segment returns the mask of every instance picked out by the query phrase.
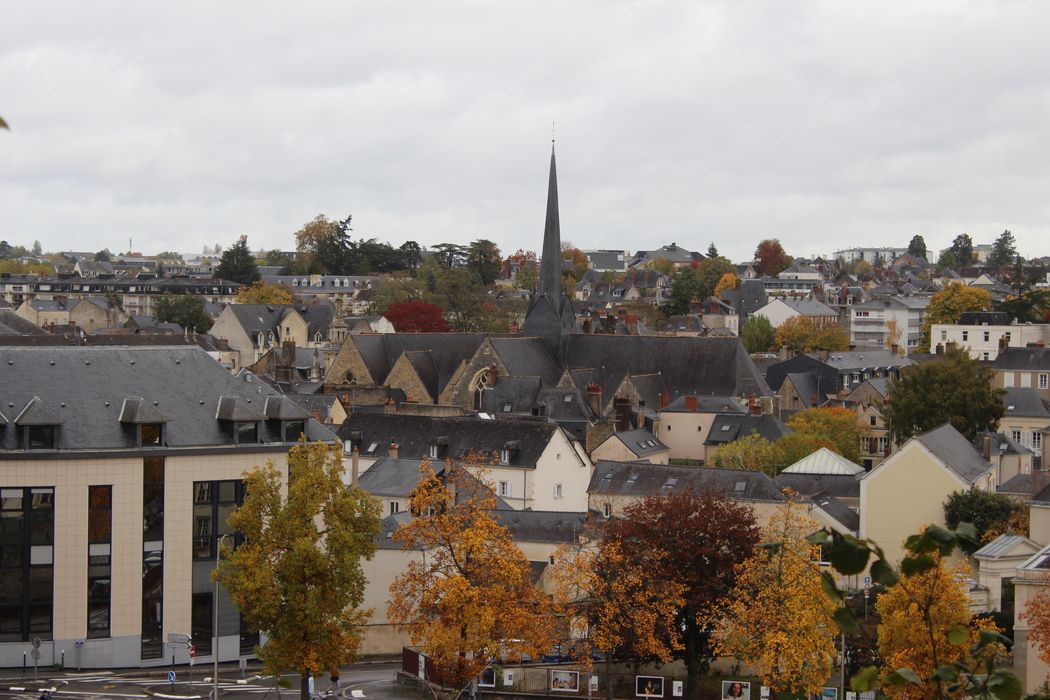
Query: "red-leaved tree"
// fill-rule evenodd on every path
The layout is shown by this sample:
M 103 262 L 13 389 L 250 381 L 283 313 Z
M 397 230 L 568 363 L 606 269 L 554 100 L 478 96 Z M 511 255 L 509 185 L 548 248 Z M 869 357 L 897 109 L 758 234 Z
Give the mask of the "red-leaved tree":
M 735 566 L 751 556 L 759 538 L 759 531 L 752 509 L 717 492 L 686 492 L 663 496 L 651 496 L 628 506 L 619 519 L 609 521 L 603 530 L 603 540 L 613 541 L 626 558 L 647 562 L 652 581 L 675 581 L 684 586 L 684 603 L 679 609 L 675 631 L 680 637 L 668 646 L 681 648 L 687 671 L 686 700 L 699 698 L 699 679 L 706 674 L 713 656 L 710 637 L 711 624 L 723 600 L 735 586 Z M 658 550 L 663 556 L 653 557 Z
M 786 253 L 778 239 L 764 239 L 758 245 L 755 252 L 755 258 L 762 273 L 766 275 L 775 276 L 791 265 L 793 260 Z
M 393 324 L 396 332 L 448 332 L 450 329 L 444 318 L 441 307 L 419 299 L 392 303 L 382 313 Z

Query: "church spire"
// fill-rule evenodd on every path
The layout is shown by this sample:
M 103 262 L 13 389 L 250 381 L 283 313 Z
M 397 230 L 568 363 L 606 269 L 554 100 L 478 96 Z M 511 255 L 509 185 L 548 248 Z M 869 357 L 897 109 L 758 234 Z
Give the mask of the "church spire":
M 560 299 L 562 291 L 560 222 L 554 145 L 552 140 L 552 148 L 544 236 L 541 257 L 540 284 L 540 295 L 547 295 L 552 302 L 557 303 Z

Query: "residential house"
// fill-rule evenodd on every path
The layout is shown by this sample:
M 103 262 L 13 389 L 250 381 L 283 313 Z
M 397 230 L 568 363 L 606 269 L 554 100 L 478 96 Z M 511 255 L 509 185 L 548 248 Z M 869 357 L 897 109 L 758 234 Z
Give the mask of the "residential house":
M 703 443 L 706 449 L 704 459 L 705 463 L 713 462 L 720 448 L 739 439 L 755 435 L 763 438 L 770 442 L 774 442 L 791 431 L 777 417 L 771 414 L 759 414 L 749 413 L 744 415 L 725 413 L 716 415 L 706 438 Z
M 912 360 L 887 350 L 873 350 L 830 353 L 802 354 L 772 365 L 767 368 L 765 378 L 771 389 L 778 392 L 788 373 L 814 372 L 820 376 L 820 393 L 838 393 L 843 396 L 869 378 L 889 378 L 898 377 L 902 368 L 912 364 Z M 826 389 L 825 386 L 832 386 L 833 390 Z
M 911 438 L 876 467 L 860 478 L 860 535 L 872 540 L 883 549 L 889 561 L 898 563 L 905 553 L 903 541 L 929 524 L 944 524 L 943 504 L 952 493 L 972 489 L 994 491 L 997 485 L 992 465 L 977 452 L 966 438 L 948 423 L 931 431 Z
M 654 464 L 668 464 L 670 451 L 667 446 L 662 443 L 647 429 L 636 429 L 634 430 L 614 433 L 590 453 L 591 460 L 604 460 L 624 462 L 646 462 Z
M 1010 482 L 1014 488 L 1020 484 L 1015 478 L 1031 474 L 1040 468 L 1039 455 L 1010 436 L 1002 432 L 979 431 L 974 441 L 974 447 L 992 464 L 995 471 L 998 491 L 1009 493 L 1001 487 Z M 1031 496 L 1035 491 L 1029 491 L 1027 495 Z
M 814 267 L 796 260 L 786 269 L 780 272 L 779 277 L 783 279 L 805 280 L 816 283 L 822 283 L 825 277 L 820 270 Z
M 164 642 L 169 632 L 193 635 L 198 662 L 231 661 L 252 654 L 259 637 L 243 627 L 234 605 L 223 590 L 216 600 L 212 574 L 219 537 L 231 533 L 226 518 L 243 498 L 242 473 L 271 461 L 286 479 L 288 449 L 304 432 L 309 440 L 334 440 L 336 436 L 249 373 L 234 377 L 198 347 L 170 346 L 148 347 L 0 347 L 4 397 L 0 410 L 0 504 L 6 533 L 23 533 L 6 541 L 0 572 L 5 594 L 0 604 L 0 667 L 20 667 L 32 639 L 42 639 L 40 665 L 60 664 L 60 650 L 66 650 L 66 662 L 89 668 L 155 668 L 188 663 L 187 649 L 173 649 Z M 212 627 L 218 605 L 218 630 Z
M 1011 324 L 1004 312 L 964 312 L 956 324 L 931 324 L 931 345 L 936 349 L 953 345 L 968 352 L 972 359 L 991 361 L 995 361 L 1003 348 L 1022 348 L 1044 344 L 1050 340 L 1050 324 Z
M 850 330 L 852 344 L 859 349 L 871 348 L 888 349 L 899 348 L 901 352 L 911 352 L 919 346 L 922 338 L 922 324 L 930 298 L 926 296 L 892 296 L 853 305 Z
M 514 508 L 557 511 L 584 511 L 586 504 L 586 487 L 590 476 L 591 466 L 582 445 L 553 422 L 542 420 L 488 419 L 469 417 L 437 417 L 356 412 L 350 414 L 339 428 L 338 434 L 346 446 L 348 455 L 358 448 L 362 470 L 366 470 L 380 458 L 403 459 L 429 459 L 436 464 L 448 461 L 476 466 L 474 471 L 493 484 L 497 494 Z
M 888 399 L 888 379 L 883 377 L 867 379 L 846 395 L 845 401 L 856 409 L 861 436 L 860 455 L 861 463 L 867 471 L 881 463 L 890 452 L 892 445 L 888 424 L 883 408 Z
M 737 399 L 730 397 L 688 395 L 679 397 L 660 408 L 655 429 L 661 443 L 669 448 L 669 459 L 690 460 L 700 463 L 706 463 L 708 449 L 705 443 L 717 415 L 723 414 L 744 415 L 748 413 L 748 407 Z
M 1015 387 L 1036 389 L 1042 398 L 1050 400 L 1050 354 L 1045 347 L 1009 347 L 1001 351 L 992 364 L 993 375 L 993 388 L 1010 388 Z
M 285 342 L 294 341 L 297 348 L 320 348 L 328 344 L 330 326 L 336 312 L 331 304 L 318 304 L 229 304 L 217 318 L 210 331 L 213 336 L 228 341 L 230 349 L 239 354 L 237 367 L 253 364 L 270 348 L 279 347 Z
M 778 328 L 787 320 L 801 316 L 807 317 L 819 326 L 835 325 L 838 319 L 838 313 L 824 304 L 812 298 L 797 299 L 783 298 L 775 298 L 763 307 L 753 312 L 753 315 L 760 315 L 766 317 L 774 328 Z
M 886 265 L 907 252 L 907 248 L 889 247 L 858 247 L 844 249 L 836 251 L 831 255 L 831 259 L 850 264 L 863 260 L 874 265 L 880 261 Z
M 1012 619 L 1015 613 L 1015 591 L 1013 583 L 1017 568 L 1023 565 L 1040 551 L 1040 544 L 1021 534 L 1005 533 L 998 536 L 972 554 L 976 564 L 975 578 L 980 587 L 988 593 L 983 608 L 989 612 L 1000 612 Z
M 1045 398 L 1037 389 L 1029 388 L 1009 387 L 1004 397 L 1005 415 L 999 420 L 998 431 L 1009 436 L 1012 440 L 1037 454 L 1041 454 L 1043 436 L 1050 424 L 1050 399 Z
M 633 269 L 651 267 L 655 261 L 663 259 L 670 261 L 675 268 L 687 267 L 702 260 L 706 257 L 701 253 L 688 250 L 679 246 L 675 242 L 655 250 L 641 250 L 637 251 L 628 266 Z
M 628 268 L 630 260 L 626 250 L 590 250 L 588 251 L 583 251 L 588 260 L 589 268 L 597 272 L 613 272 L 620 273 L 625 272 Z

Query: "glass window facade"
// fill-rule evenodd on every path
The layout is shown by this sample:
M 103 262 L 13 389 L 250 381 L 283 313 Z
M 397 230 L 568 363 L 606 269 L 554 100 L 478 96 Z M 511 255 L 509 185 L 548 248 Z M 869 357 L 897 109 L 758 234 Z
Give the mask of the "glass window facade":
M 198 559 L 214 559 L 216 554 L 216 545 L 218 538 L 225 534 L 233 535 L 234 531 L 228 524 L 229 517 L 238 506 L 243 503 L 244 490 L 242 481 L 237 480 L 193 482 L 194 515 L 193 520 L 193 558 Z
M 87 638 L 104 638 L 110 636 L 111 609 L 111 542 L 112 520 L 112 487 L 108 485 L 101 485 L 88 487 L 88 558 L 87 593 L 88 603 Z
M 24 642 L 36 637 L 49 640 L 52 634 L 53 604 L 54 488 L 2 488 L 0 492 L 0 642 Z
M 162 636 L 163 586 L 163 526 L 164 504 L 164 457 L 144 459 L 143 478 L 143 589 L 141 637 L 141 659 L 162 659 L 164 648 Z

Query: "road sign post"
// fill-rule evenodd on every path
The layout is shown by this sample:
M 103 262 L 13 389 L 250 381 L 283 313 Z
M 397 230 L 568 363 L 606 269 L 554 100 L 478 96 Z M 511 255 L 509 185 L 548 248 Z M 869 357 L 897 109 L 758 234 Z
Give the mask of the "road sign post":
M 176 680 L 176 672 L 173 670 L 168 672 L 168 681 L 172 687 L 172 691 L 174 691 L 174 687 Z

